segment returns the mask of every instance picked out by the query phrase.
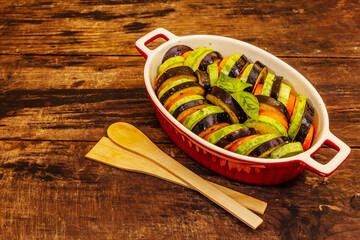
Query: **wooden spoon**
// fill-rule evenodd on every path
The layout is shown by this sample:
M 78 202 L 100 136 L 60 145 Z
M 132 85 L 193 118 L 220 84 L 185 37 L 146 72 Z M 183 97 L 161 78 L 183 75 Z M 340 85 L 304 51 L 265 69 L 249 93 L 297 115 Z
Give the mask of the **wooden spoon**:
M 115 144 L 108 137 L 103 137 L 84 157 L 94 160 L 120 169 L 147 174 L 153 176 L 193 189 L 193 188 L 157 164 L 147 158 L 129 151 Z M 214 183 L 210 182 L 214 186 L 247 208 L 259 214 L 263 214 L 267 206 L 267 203 L 257 199 L 225 187 Z
M 255 230 L 263 221 L 263 220 L 244 206 L 240 204 L 217 188 L 179 163 L 162 151 L 143 133 L 135 127 L 127 123 L 119 122 L 111 125 L 107 131 L 109 138 L 117 144 L 127 149 L 135 152 L 151 160 L 167 170 L 205 196 L 223 208 L 243 222 Z

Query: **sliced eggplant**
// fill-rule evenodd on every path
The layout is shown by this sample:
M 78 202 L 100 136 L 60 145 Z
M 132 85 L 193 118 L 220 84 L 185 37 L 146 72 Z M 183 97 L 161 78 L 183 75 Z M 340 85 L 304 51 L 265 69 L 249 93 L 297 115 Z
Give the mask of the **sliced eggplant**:
M 210 90 L 208 94 L 206 94 L 205 98 L 210 102 L 213 104 L 220 106 L 224 111 L 228 113 L 231 119 L 232 123 L 244 123 L 247 118 L 247 116 L 243 109 L 241 108 L 239 104 L 231 95 L 231 94 L 217 86 L 213 86 Z
M 228 57 L 220 72 L 226 75 L 229 75 L 230 73 L 230 72 L 235 64 L 241 57 L 239 54 L 235 53 L 234 53 Z
M 190 108 L 205 104 L 206 104 L 207 101 L 204 99 L 196 99 L 198 100 L 193 100 L 185 103 L 181 105 L 174 111 L 172 115 L 176 118 L 184 111 Z
M 311 127 L 312 121 L 313 123 L 314 114 L 314 110 L 311 105 L 307 102 L 306 104 L 306 108 L 305 113 L 301 122 L 301 125 L 299 130 L 294 140 L 302 143 L 305 143 L 304 142 Z
M 259 103 L 260 110 L 268 110 L 277 111 L 283 114 L 286 118 L 289 123 L 290 121 L 290 115 L 287 109 L 286 108 L 282 103 L 271 97 L 266 96 L 262 95 L 256 95 L 257 99 L 258 99 Z
M 229 74 L 229 76 L 235 78 L 239 76 L 246 68 L 250 63 L 250 62 L 246 56 L 244 55 L 242 55 L 235 63 L 232 68 Z
M 277 100 L 279 96 L 280 88 L 282 83 L 283 77 L 279 76 L 278 77 L 276 74 L 275 79 L 272 86 L 270 97 L 271 97 Z
M 204 88 L 206 93 L 208 92 L 211 86 L 210 85 L 210 79 L 208 73 L 205 71 L 200 70 L 196 70 L 195 73 L 196 74 L 198 83 Z
M 268 140 L 268 141 L 263 143 L 257 147 L 248 154 L 248 156 L 255 157 L 265 158 L 273 151 L 279 147 L 285 144 L 285 143 L 282 137 L 278 137 Z
M 223 59 L 222 55 L 218 52 L 217 51 L 213 51 L 213 52 L 208 53 L 201 61 L 198 69 L 202 71 L 206 71 L 207 70 L 207 66 L 213 63 L 215 63 L 219 64 L 222 59 Z
M 160 75 L 156 81 L 155 87 L 155 91 L 168 79 L 176 76 L 183 75 L 190 75 L 195 76 L 195 74 L 193 70 L 190 67 L 186 66 L 180 66 L 172 68 L 171 68 L 165 71 Z
M 192 128 L 192 132 L 193 132 L 198 135 L 202 134 L 201 135 L 200 137 L 201 137 L 207 133 L 202 133 L 205 131 L 208 129 L 209 129 L 215 125 L 222 123 L 230 123 L 229 115 L 225 112 L 220 112 L 222 113 L 215 113 L 207 116 L 202 119 Z
M 247 127 L 243 124 L 238 123 L 236 124 L 232 124 L 228 126 L 213 133 L 207 140 L 209 142 L 213 144 L 216 144 L 220 139 L 228 134 L 240 129 L 245 128 Z
M 246 82 L 252 84 L 251 93 L 255 89 L 257 84 L 259 83 L 263 83 L 264 78 L 266 77 L 268 72 L 268 68 L 263 64 L 259 61 L 256 61 L 253 65 L 253 66 L 249 74 Z
M 179 56 L 189 51 L 190 51 L 194 50 L 190 47 L 185 45 L 178 45 L 171 47 L 165 54 L 162 60 L 162 63 L 166 61 L 168 59 L 177 56 Z
M 186 78 L 182 78 L 180 79 L 176 79 L 176 80 L 171 82 L 165 86 L 165 87 L 160 90 L 158 94 L 158 98 L 159 98 L 161 102 L 162 96 L 166 93 L 167 93 L 166 95 L 167 97 L 174 93 L 174 91 L 177 91 L 177 86 L 182 84 L 186 82 L 196 82 L 192 79 Z
M 198 134 L 198 136 L 203 138 L 212 133 L 229 125 L 231 124 L 228 122 L 221 122 L 223 123 L 219 123 L 214 125 L 210 127 Z
M 182 97 L 175 102 L 174 103 L 171 102 L 166 108 L 171 115 L 173 115 L 176 110 L 181 106 L 186 103 L 196 100 L 205 100 L 205 98 L 203 96 L 191 93 L 186 94 L 180 95 L 184 97 Z M 175 101 L 175 99 L 173 100 Z M 171 103 L 171 107 L 170 105 Z
M 204 95 L 205 92 L 203 88 L 196 82 L 192 81 L 188 81 L 175 86 L 170 89 L 163 94 L 159 99 L 161 103 L 165 106 L 172 100 L 178 96 L 187 92 L 192 92 L 199 95 Z
M 232 143 L 237 140 L 244 137 L 256 134 L 256 132 L 254 128 L 250 128 L 246 127 L 244 128 L 242 128 L 229 133 L 223 137 L 218 141 L 216 143 L 217 146 L 227 149 Z

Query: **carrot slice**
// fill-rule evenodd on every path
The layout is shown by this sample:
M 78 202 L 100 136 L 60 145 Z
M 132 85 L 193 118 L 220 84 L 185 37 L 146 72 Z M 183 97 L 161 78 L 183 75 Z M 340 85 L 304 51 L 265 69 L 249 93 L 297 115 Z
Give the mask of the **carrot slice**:
M 308 150 L 310 147 L 313 139 L 314 133 L 314 127 L 312 123 L 311 126 L 307 135 L 303 143 L 303 147 L 304 151 Z
M 254 134 L 256 135 L 252 135 L 241 138 L 235 142 L 230 146 L 229 146 L 228 150 L 234 152 L 237 147 L 238 147 L 245 142 L 249 140 L 258 136 L 260 136 L 260 134 Z
M 286 107 L 288 111 L 290 116 L 291 116 L 293 111 L 296 99 L 296 97 L 294 95 L 290 94 L 289 97 Z
M 253 95 L 261 95 L 262 90 L 264 85 L 262 84 L 257 84 L 257 86 L 256 87 Z
M 202 139 L 207 140 L 212 136 L 210 135 L 212 135 L 216 132 L 214 131 L 215 132 L 211 132 L 208 134 Z
M 192 92 L 187 92 L 189 93 L 182 94 L 177 97 L 170 102 L 169 103 L 167 106 L 163 106 L 167 109 L 165 110 L 169 110 L 173 104 L 180 100 L 181 99 L 187 96 L 193 95 L 197 95 L 196 94 Z
M 285 116 L 274 111 L 268 110 L 260 110 L 259 113 L 259 115 L 263 115 L 273 118 L 278 121 L 288 130 L 288 124 L 287 120 Z
M 185 59 L 189 56 L 192 51 L 190 51 L 192 50 L 188 51 L 182 54 L 181 56 Z
M 223 67 L 229 58 L 231 56 L 226 56 L 228 57 L 223 58 L 219 65 L 218 71 L 219 69 L 218 73 L 219 75 Z

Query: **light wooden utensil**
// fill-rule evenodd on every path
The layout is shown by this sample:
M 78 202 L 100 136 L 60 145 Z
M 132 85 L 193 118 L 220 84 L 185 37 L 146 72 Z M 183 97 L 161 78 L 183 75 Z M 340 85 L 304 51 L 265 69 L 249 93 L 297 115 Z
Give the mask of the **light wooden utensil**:
M 223 208 L 243 222 L 255 230 L 263 221 L 261 218 L 214 186 L 191 171 L 159 149 L 145 134 L 135 127 L 127 123 L 121 122 L 112 124 L 108 129 L 107 133 L 110 139 L 120 146 L 137 153 L 151 160 L 167 170 L 205 196 Z
M 148 174 L 192 189 L 193 188 L 157 164 L 146 158 L 120 147 L 114 143 L 107 137 L 103 137 L 86 155 L 85 157 L 111 166 L 125 170 L 130 171 Z M 209 182 L 214 186 L 247 208 L 259 214 L 263 214 L 267 206 L 266 202 L 257 199 L 225 187 L 214 183 Z

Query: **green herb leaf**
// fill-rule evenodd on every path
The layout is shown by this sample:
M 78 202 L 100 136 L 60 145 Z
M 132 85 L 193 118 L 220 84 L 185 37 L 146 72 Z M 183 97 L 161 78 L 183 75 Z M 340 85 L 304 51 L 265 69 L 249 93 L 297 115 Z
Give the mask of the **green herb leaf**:
M 224 74 L 225 73 L 220 72 L 220 74 L 216 84 L 219 87 L 225 90 L 230 93 L 234 93 L 242 91 L 248 87 L 249 87 L 253 86 L 249 83 L 244 82 L 240 81 L 241 80 L 237 78 L 233 78 L 229 76 Z
M 258 120 L 259 112 L 259 104 L 258 100 L 255 96 L 248 92 L 243 91 L 239 91 L 241 92 L 238 92 L 231 94 L 234 99 L 238 102 L 241 107 L 249 117 L 253 119 Z

